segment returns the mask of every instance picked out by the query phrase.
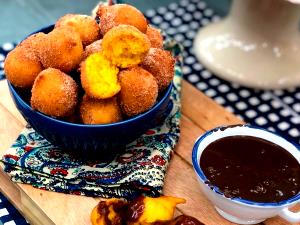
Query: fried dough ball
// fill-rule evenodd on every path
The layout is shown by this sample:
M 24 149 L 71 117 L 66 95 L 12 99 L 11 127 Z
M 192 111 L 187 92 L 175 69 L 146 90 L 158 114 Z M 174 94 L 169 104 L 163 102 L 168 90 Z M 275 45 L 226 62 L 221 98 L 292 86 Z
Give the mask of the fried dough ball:
M 80 35 L 80 36 L 83 46 L 86 46 L 90 44 L 100 38 L 100 29 L 97 23 L 91 16 L 76 14 L 66 14 L 57 21 L 55 25 L 55 28 L 68 26 L 74 28 Z
M 78 87 L 75 81 L 71 77 L 57 69 L 49 68 L 42 71 L 36 78 L 31 91 L 32 94 L 31 99 L 31 104 L 32 108 L 52 117 L 65 117 L 71 115 L 74 111 L 77 103 L 78 93 Z
M 123 24 L 127 25 L 131 25 L 135 27 L 141 31 L 141 32 L 146 33 L 147 27 L 147 21 L 143 14 L 136 8 L 130 5 L 126 4 L 117 4 L 109 6 L 105 5 L 100 5 L 97 12 L 97 16 L 100 17 L 100 27 L 102 35 L 106 33 L 112 28 L 119 25 Z
M 177 204 L 181 204 L 186 202 L 186 200 L 182 198 L 173 197 L 169 196 L 161 196 L 157 198 L 146 197 L 142 197 L 140 200 L 139 197 L 136 201 L 132 201 L 129 205 L 127 213 L 130 215 L 130 211 L 132 215 L 135 213 L 133 209 L 136 209 L 136 204 L 143 204 L 143 211 L 141 215 L 135 220 L 127 224 L 134 225 L 146 225 L 153 224 L 156 222 L 165 222 L 169 221 L 173 218 L 175 209 Z M 138 202 L 141 201 L 141 203 Z
M 26 89 L 31 88 L 33 84 L 35 79 L 38 75 L 43 69 L 43 67 L 39 60 L 35 54 L 34 51 L 27 47 L 18 46 L 9 53 L 6 58 L 4 64 L 4 70 L 7 78 L 14 86 Z
M 170 83 L 173 79 L 174 75 L 174 70 L 175 60 L 169 51 L 168 51 L 161 49 L 155 48 L 151 48 L 149 52 L 140 65 L 143 68 L 151 73 L 156 79 L 158 84 L 159 90 L 159 92 L 165 89 Z
M 139 67 L 134 67 L 124 70 L 119 73 L 119 78 L 121 86 L 121 90 L 119 96 L 121 108 L 123 113 L 128 116 L 133 116 L 141 113 L 146 111 L 152 107 L 155 103 L 158 95 L 158 86 L 154 76 L 147 71 Z
M 150 42 L 146 35 L 141 32 L 133 26 L 125 25 L 120 25 L 113 28 L 109 31 L 105 35 L 102 40 L 102 48 L 106 57 L 115 65 L 122 68 L 127 68 L 139 64 L 144 58 L 148 52 L 150 48 Z
M 43 69 L 43 67 L 38 57 L 38 47 L 43 41 L 46 35 L 43 33 L 39 32 L 28 37 L 24 40 L 13 50 L 7 55 L 4 65 L 5 75 L 6 73 L 7 78 L 14 86 L 26 89 L 31 88 L 36 77 Z
M 43 66 L 46 68 L 52 67 L 60 70 L 67 73 L 73 70 L 77 67 L 81 60 L 83 52 L 83 48 L 81 40 L 79 35 L 74 29 L 66 27 L 59 27 L 50 32 L 42 45 L 39 46 L 39 57 Z
M 90 55 L 94 53 L 100 52 L 102 48 L 101 47 L 102 39 L 98 40 L 85 47 L 85 49 L 83 53 L 83 57 L 82 60 L 84 60 Z
M 80 105 L 80 112 L 81 118 L 84 124 L 103 124 L 114 123 L 120 121 L 121 121 L 122 117 L 121 110 L 118 104 L 116 96 L 108 99 L 97 99 L 91 98 L 86 95 L 85 95 L 82 100 L 81 104 Z
M 19 46 L 27 48 L 35 54 L 38 59 L 39 53 L 39 46 L 44 43 L 45 39 L 47 35 L 45 33 L 39 32 L 32 35 L 31 35 L 24 40 L 19 44 Z
M 153 48 L 162 48 L 163 46 L 163 38 L 159 30 L 149 25 L 148 25 L 146 34 L 150 41 L 152 49 Z
M 98 205 L 92 210 L 91 217 L 92 225 L 110 225 L 108 224 L 120 225 L 124 224 L 131 225 L 146 225 L 157 224 L 168 225 L 168 223 L 173 217 L 176 205 L 178 204 L 185 203 L 185 199 L 175 197 L 167 196 L 161 196 L 156 198 L 146 197 L 141 196 L 133 200 L 128 202 L 113 198 L 105 201 L 100 201 Z
M 95 53 L 89 56 L 81 65 L 80 72 L 81 70 L 81 83 L 83 88 L 88 96 L 93 98 L 102 99 L 110 98 L 115 95 L 119 92 L 121 88 L 117 76 L 119 71 L 118 68 L 111 64 L 111 62 L 105 58 L 102 52 L 98 52 L 100 53 Z

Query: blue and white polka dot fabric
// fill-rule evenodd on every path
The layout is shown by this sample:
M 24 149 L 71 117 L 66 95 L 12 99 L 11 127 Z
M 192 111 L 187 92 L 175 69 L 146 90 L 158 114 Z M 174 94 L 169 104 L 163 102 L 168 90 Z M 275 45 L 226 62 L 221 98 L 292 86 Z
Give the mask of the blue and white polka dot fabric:
M 0 225 L 28 225 L 27 221 L 22 216 L 11 203 L 7 200 L 5 196 L 0 192 Z M 2 45 L 0 45 L 0 80 L 4 78 L 4 59 L 8 52 L 14 48 L 14 45 L 11 43 L 5 43 Z
M 29 224 L 23 217 L 14 207 L 4 196 L 1 192 L 0 194 L 0 225 L 27 225 Z
M 166 7 L 160 7 L 156 10 L 150 10 L 146 11 L 146 15 L 151 23 L 163 30 L 170 36 L 179 42 L 185 47 L 184 56 L 184 64 L 183 68 L 184 78 L 200 90 L 230 111 L 248 123 L 256 125 L 275 131 L 296 143 L 300 144 L 300 88 L 295 89 L 270 91 L 255 90 L 230 83 L 218 78 L 201 65 L 193 54 L 193 39 L 200 28 L 212 22 L 220 20 L 220 17 L 211 9 L 207 5 L 204 1 L 194 0 L 182 0 L 177 3 L 172 3 Z
M 4 60 L 7 53 L 14 48 L 14 45 L 11 43 L 5 43 L 1 46 L 0 44 L 0 80 L 4 78 Z

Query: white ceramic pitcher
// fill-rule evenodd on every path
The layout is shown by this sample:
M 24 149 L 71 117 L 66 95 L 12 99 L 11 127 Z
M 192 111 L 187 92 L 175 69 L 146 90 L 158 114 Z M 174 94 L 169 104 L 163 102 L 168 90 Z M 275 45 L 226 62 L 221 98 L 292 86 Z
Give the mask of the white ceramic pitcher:
M 300 11 L 300 6 L 294 3 L 300 0 L 293 0 L 289 1 L 283 0 L 234 0 L 229 14 L 224 20 L 211 24 L 200 30 L 194 41 L 194 51 L 200 62 L 217 75 L 226 80 L 241 84 L 245 86 L 267 89 L 282 88 L 300 86 L 300 35 L 299 31 Z

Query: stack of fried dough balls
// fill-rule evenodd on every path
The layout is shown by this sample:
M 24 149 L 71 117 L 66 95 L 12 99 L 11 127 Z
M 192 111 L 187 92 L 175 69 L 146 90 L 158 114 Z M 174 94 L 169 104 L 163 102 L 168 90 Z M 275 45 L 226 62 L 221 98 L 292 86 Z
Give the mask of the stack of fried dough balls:
M 72 14 L 68 14 L 58 19 L 53 30 L 47 34 L 39 33 L 30 36 L 9 53 L 5 61 L 4 68 L 7 78 L 16 88 L 31 91 L 31 98 L 30 102 L 33 109 L 41 112 L 52 117 L 74 122 L 74 118 L 80 118 L 75 123 L 94 124 L 103 124 L 114 123 L 147 111 L 156 103 L 159 93 L 168 87 L 173 78 L 175 60 L 169 52 L 163 49 L 163 39 L 159 30 L 147 24 L 147 20 L 141 12 L 131 5 L 122 4 L 114 5 L 99 5 L 97 16 L 100 20 L 99 24 L 91 16 Z

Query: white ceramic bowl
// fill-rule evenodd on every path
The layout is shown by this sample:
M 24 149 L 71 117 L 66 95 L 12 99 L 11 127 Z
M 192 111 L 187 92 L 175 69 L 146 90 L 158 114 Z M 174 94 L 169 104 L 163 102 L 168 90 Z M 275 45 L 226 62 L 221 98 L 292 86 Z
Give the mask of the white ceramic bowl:
M 299 193 L 291 198 L 277 203 L 261 203 L 235 198 L 228 198 L 218 191 L 218 187 L 211 187 L 206 184 L 208 180 L 200 167 L 200 159 L 203 151 L 209 144 L 221 138 L 231 136 L 235 136 L 239 135 L 256 137 L 264 139 L 280 146 L 293 155 L 300 164 L 300 151 L 295 145 L 274 133 L 268 131 L 264 129 L 248 125 L 236 125 L 238 126 L 219 127 L 207 132 L 198 139 L 195 143 L 192 154 L 192 158 L 194 169 L 199 179 L 200 186 L 203 192 L 206 196 L 214 205 L 219 214 L 229 221 L 240 224 L 254 224 L 259 223 L 267 219 L 278 215 L 290 222 L 300 222 L 300 212 L 296 213 L 290 211 L 288 208 L 300 202 L 300 195 Z

